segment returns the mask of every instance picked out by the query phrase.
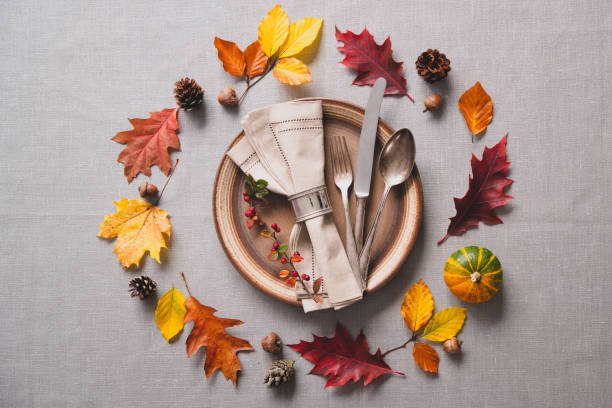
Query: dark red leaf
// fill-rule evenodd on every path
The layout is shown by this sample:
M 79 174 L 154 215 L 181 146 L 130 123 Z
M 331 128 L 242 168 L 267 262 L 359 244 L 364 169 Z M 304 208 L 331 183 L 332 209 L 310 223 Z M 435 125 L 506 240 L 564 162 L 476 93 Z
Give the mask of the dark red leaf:
M 340 62 L 346 66 L 357 71 L 359 75 L 354 79 L 353 84 L 358 85 L 373 85 L 376 80 L 380 77 L 384 77 L 387 81 L 387 86 L 385 91 L 385 95 L 402 94 L 406 96 L 414 103 L 413 99 L 407 92 L 407 83 L 403 73 L 403 62 L 398 62 L 394 60 L 392 56 L 391 41 L 388 36 L 382 45 L 378 45 L 369 31 L 365 28 L 360 34 L 356 34 L 348 30 L 343 33 L 336 26 L 336 40 L 343 42 L 343 46 L 338 46 L 338 50 L 345 54 L 345 58 Z
M 386 364 L 379 348 L 374 355 L 370 353 L 368 343 L 362 330 L 354 341 L 348 330 L 338 323 L 335 334 L 333 338 L 314 336 L 312 343 L 301 340 L 299 344 L 290 344 L 289 346 L 298 352 L 305 359 L 315 364 L 310 373 L 321 376 L 328 377 L 325 387 L 345 385 L 349 381 L 357 382 L 363 379 L 366 386 L 380 376 L 393 373 L 400 375 L 404 374 L 393 370 Z
M 489 225 L 504 223 L 494 212 L 494 209 L 503 205 L 510 201 L 513 197 L 503 193 L 504 189 L 514 182 L 506 176 L 510 163 L 506 159 L 506 152 L 507 134 L 492 148 L 485 147 L 481 161 L 473 154 L 471 160 L 472 174 L 469 178 L 469 189 L 463 198 L 454 198 L 455 205 L 457 212 L 455 216 L 451 218 L 447 233 L 437 244 L 444 242 L 449 235 L 461 235 L 466 232 L 468 228 L 476 226 L 480 220 Z

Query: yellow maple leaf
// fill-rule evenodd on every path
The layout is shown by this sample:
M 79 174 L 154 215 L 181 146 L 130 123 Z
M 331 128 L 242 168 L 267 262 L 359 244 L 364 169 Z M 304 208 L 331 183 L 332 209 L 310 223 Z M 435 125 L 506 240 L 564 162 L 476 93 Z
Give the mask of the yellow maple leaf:
M 322 26 L 323 20 L 319 18 L 309 17 L 305 17 L 298 21 L 292 23 L 289 27 L 287 39 L 281 48 L 279 55 L 280 58 L 284 58 L 294 56 L 300 53 L 304 49 L 314 43 L 318 36 Z
M 186 313 L 185 301 L 186 299 L 180 291 L 174 287 L 171 287 L 158 301 L 155 313 L 155 321 L 163 337 L 169 342 L 177 335 L 181 332 L 184 326 L 184 317 Z
M 313 81 L 308 68 L 303 62 L 296 58 L 291 57 L 289 58 L 284 58 L 279 60 L 273 71 L 274 76 L 283 83 L 290 85 L 299 85 L 303 83 Z
M 423 280 L 419 278 L 419 281 L 412 285 L 405 294 L 405 297 L 401 307 L 401 312 L 406 324 L 411 331 L 415 332 L 425 325 L 432 315 L 434 308 L 434 300 L 430 290 Z
M 167 248 L 167 240 L 171 235 L 171 226 L 168 213 L 162 209 L 142 200 L 136 199 L 131 200 L 124 198 L 115 202 L 116 213 L 105 215 L 99 231 L 98 236 L 104 238 L 117 238 L 113 251 L 117 254 L 119 261 L 123 267 L 128 268 L 134 264 L 138 267 L 143 256 L 148 252 L 152 258 L 161 263 L 160 254 L 161 248 Z
M 466 308 L 462 307 L 449 307 L 435 314 L 424 329 L 422 337 L 429 340 L 434 341 L 443 342 L 456 335 L 461 329 L 466 317 Z
M 269 57 L 273 56 L 283 44 L 287 38 L 289 30 L 289 19 L 286 13 L 278 3 L 263 17 L 258 27 L 258 38 L 263 52 Z

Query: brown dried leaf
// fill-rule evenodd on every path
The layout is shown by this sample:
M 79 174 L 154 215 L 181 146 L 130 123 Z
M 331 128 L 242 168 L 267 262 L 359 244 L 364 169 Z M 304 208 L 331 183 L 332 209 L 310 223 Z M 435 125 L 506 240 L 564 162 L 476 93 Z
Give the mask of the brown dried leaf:
M 414 344 L 413 351 L 413 356 L 415 361 L 419 367 L 423 370 L 427 372 L 434 373 L 438 372 L 439 361 L 439 357 L 437 351 L 433 347 L 426 343 L 418 342 Z

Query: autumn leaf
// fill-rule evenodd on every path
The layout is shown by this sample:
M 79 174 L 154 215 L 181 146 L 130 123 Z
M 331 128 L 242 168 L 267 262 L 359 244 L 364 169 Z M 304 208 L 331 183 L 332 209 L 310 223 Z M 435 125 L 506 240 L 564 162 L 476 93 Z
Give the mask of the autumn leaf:
M 472 174 L 469 178 L 469 185 L 468 190 L 463 198 L 453 198 L 457 214 L 451 218 L 446 235 L 437 243 L 440 244 L 446 240 L 449 235 L 461 235 L 466 232 L 468 228 L 477 226 L 480 221 L 490 225 L 504 223 L 494 212 L 495 208 L 503 206 L 514 197 L 504 194 L 504 189 L 511 185 L 514 181 L 506 177 L 510 164 L 506 159 L 507 134 L 492 148 L 485 147 L 481 161 L 472 154 L 471 162 Z
M 404 374 L 393 370 L 385 363 L 379 348 L 374 355 L 369 352 L 369 345 L 362 330 L 354 341 L 348 330 L 338 323 L 334 337 L 330 338 L 313 335 L 313 341 L 309 342 L 302 340 L 297 344 L 287 345 L 295 350 L 304 358 L 315 364 L 310 373 L 328 378 L 325 387 L 344 385 L 349 382 L 357 382 L 363 379 L 365 386 L 382 375 L 394 373 L 400 375 Z
M 414 102 L 413 98 L 407 93 L 407 83 L 403 73 L 403 62 L 398 62 L 393 59 L 390 36 L 387 38 L 382 45 L 378 45 L 369 31 L 365 27 L 360 34 L 356 34 L 348 30 L 343 33 L 336 26 L 336 40 L 343 42 L 343 46 L 338 46 L 338 50 L 346 56 L 340 63 L 358 72 L 358 76 L 354 79 L 353 84 L 358 85 L 373 85 L 376 80 L 380 77 L 384 77 L 388 83 L 385 91 L 385 95 L 401 94 L 404 95 Z
M 246 65 L 245 56 L 238 46 L 234 42 L 228 41 L 215 37 L 214 44 L 218 52 L 218 59 L 222 62 L 224 70 L 230 74 L 236 76 L 243 76 Z
M 491 98 L 486 92 L 480 83 L 481 82 L 476 82 L 473 86 L 461 95 L 458 102 L 458 106 L 462 113 L 466 122 L 466 124 L 473 136 L 475 136 L 485 131 L 487 127 L 490 123 L 493 117 L 493 102 Z
M 105 215 L 99 231 L 98 236 L 104 238 L 117 238 L 114 249 L 122 266 L 127 268 L 134 264 L 138 267 L 143 256 L 148 252 L 152 258 L 161 264 L 160 253 L 162 248 L 167 248 L 167 241 L 171 236 L 171 226 L 168 212 L 143 200 L 124 198 L 115 202 L 116 213 Z
M 152 165 L 157 165 L 165 175 L 168 175 L 172 167 L 169 152 L 173 150 L 180 150 L 180 143 L 176 132 L 179 128 L 176 108 L 150 113 L 150 117 L 145 119 L 136 118 L 128 119 L 135 129 L 118 133 L 111 139 L 126 146 L 119 154 L 117 161 L 124 164 L 124 173 L 130 183 L 140 172 L 150 177 Z
M 174 287 L 171 287 L 158 301 L 155 313 L 155 321 L 163 337 L 169 342 L 182 331 L 184 324 L 184 318 L 186 311 L 184 304 L 185 303 L 185 299 L 182 293 Z
M 289 27 L 287 39 L 282 46 L 279 54 L 279 58 L 283 58 L 295 56 L 307 47 L 313 44 L 317 38 L 321 29 L 323 22 L 321 18 L 305 17 L 298 21 L 292 23 Z
M 247 47 L 244 52 L 244 56 L 246 63 L 246 75 L 250 78 L 260 75 L 264 72 L 268 62 L 268 58 L 262 50 L 258 39 Z
M 413 347 L 413 357 L 418 366 L 423 370 L 427 372 L 434 373 L 438 372 L 439 361 L 439 357 L 437 351 L 433 347 L 426 343 L 420 342 L 416 342 Z
M 419 281 L 412 285 L 406 293 L 401 308 L 401 312 L 407 326 L 413 333 L 423 327 L 431 317 L 434 309 L 434 300 L 430 290 L 423 280 L 419 278 Z
M 464 323 L 466 316 L 466 308 L 462 307 L 449 307 L 436 313 L 426 326 L 421 337 L 433 341 L 442 342 L 447 340 L 456 335 L 461 329 Z
M 191 295 L 185 302 L 187 311 L 184 317 L 185 324 L 193 320 L 194 324 L 186 342 L 187 355 L 190 357 L 203 347 L 207 348 L 204 366 L 206 378 L 210 377 L 215 371 L 221 370 L 226 379 L 236 384 L 238 372 L 241 368 L 240 361 L 237 355 L 239 351 L 253 350 L 251 344 L 246 340 L 232 336 L 226 332 L 227 328 L 242 324 L 241 320 L 215 317 L 216 309 L 203 305 Z
M 288 36 L 289 28 L 289 19 L 286 13 L 278 3 L 267 13 L 261 21 L 258 28 L 258 39 L 261 45 L 262 51 L 269 57 L 273 56 L 283 44 Z
M 292 57 L 290 58 L 284 58 L 278 61 L 273 71 L 274 76 L 281 82 L 290 85 L 299 85 L 303 83 L 312 81 L 308 67 L 303 62 L 296 58 Z

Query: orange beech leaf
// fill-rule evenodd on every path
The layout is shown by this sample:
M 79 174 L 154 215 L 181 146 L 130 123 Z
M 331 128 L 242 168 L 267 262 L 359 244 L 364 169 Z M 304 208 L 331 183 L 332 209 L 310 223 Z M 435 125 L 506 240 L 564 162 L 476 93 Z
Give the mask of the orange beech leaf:
M 290 271 L 288 270 L 281 270 L 278 275 L 281 279 L 285 279 L 285 278 L 289 277 Z
M 427 372 L 434 373 L 438 372 L 439 361 L 439 357 L 437 351 L 427 343 L 418 342 L 414 344 L 413 351 L 413 356 L 415 361 L 419 367 L 423 370 Z
M 172 167 L 169 151 L 180 150 L 180 143 L 176 132 L 179 128 L 176 108 L 172 108 L 150 113 L 150 117 L 145 119 L 137 118 L 129 119 L 134 129 L 117 133 L 111 140 L 127 145 L 119 154 L 117 161 L 124 164 L 124 173 L 130 183 L 140 172 L 151 177 L 151 167 L 156 164 L 166 176 L 168 175 Z
M 250 78 L 260 75 L 264 72 L 268 62 L 268 58 L 261 48 L 259 41 L 260 40 L 256 40 L 247 47 L 244 52 L 244 57 L 246 61 L 246 75 Z
M 477 82 L 469 89 L 463 93 L 458 102 L 458 106 L 462 113 L 466 122 L 467 127 L 474 136 L 483 132 L 490 123 L 493 117 L 493 102 L 491 98 L 486 92 L 480 83 L 481 82 Z
M 210 377 L 215 371 L 221 370 L 226 379 L 236 384 L 237 374 L 241 367 L 237 354 L 240 351 L 253 350 L 251 344 L 246 340 L 232 336 L 226 332 L 227 328 L 242 324 L 241 320 L 215 317 L 216 309 L 203 305 L 191 295 L 185 302 L 186 312 L 184 319 L 185 323 L 193 321 L 194 325 L 186 341 L 187 355 L 190 357 L 203 347 L 207 348 L 204 366 L 206 378 Z
M 232 75 L 239 76 L 243 76 L 246 66 L 245 57 L 243 53 L 240 49 L 234 42 L 228 41 L 215 37 L 214 42 L 215 47 L 217 48 L 219 60 L 223 63 L 223 67 L 225 71 Z

